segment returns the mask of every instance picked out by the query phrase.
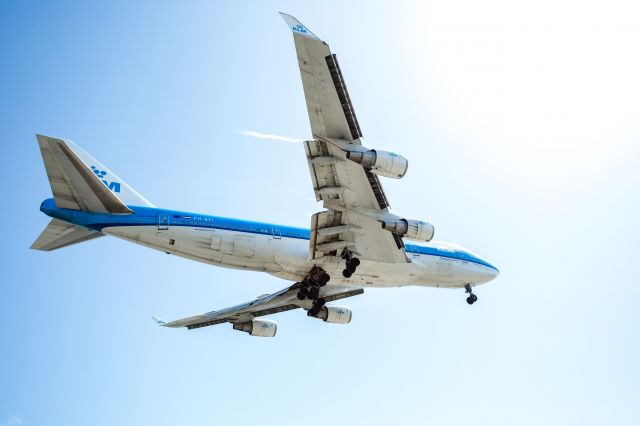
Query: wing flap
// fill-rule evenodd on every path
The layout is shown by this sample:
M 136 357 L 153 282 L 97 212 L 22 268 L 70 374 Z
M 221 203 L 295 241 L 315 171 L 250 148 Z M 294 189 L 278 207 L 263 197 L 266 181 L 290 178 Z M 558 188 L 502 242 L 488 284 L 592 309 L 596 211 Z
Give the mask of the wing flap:
M 335 54 L 332 54 L 325 57 L 329 71 L 331 76 L 341 105 L 351 133 L 353 140 L 357 140 L 363 136 L 359 124 L 343 77 Z

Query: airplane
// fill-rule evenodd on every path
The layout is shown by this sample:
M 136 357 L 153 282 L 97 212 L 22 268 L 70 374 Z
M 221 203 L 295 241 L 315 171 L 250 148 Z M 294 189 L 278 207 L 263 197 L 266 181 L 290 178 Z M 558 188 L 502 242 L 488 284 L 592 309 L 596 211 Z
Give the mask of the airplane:
M 49 251 L 108 235 L 181 257 L 222 267 L 264 272 L 294 283 L 281 290 L 239 305 L 168 322 L 152 317 L 162 327 L 195 329 L 225 323 L 252 336 L 273 337 L 278 329 L 276 323 L 261 317 L 289 310 L 304 309 L 310 317 L 329 323 L 344 324 L 351 322 L 352 312 L 349 308 L 328 303 L 362 294 L 365 288 L 413 286 L 465 289 L 469 306 L 478 300 L 471 288 L 491 281 L 500 274 L 497 268 L 474 253 L 456 244 L 433 241 L 434 226 L 426 221 L 409 219 L 393 214 L 379 177 L 401 179 L 408 170 L 408 160 L 402 155 L 362 146 L 363 136 L 335 54 L 331 53 L 329 46 L 295 18 L 281 13 L 293 35 L 313 138 L 303 142 L 316 200 L 323 203 L 323 210 L 314 214 L 308 229 L 157 208 L 105 166 L 69 140 L 41 135 L 36 136 L 54 198 L 43 200 L 39 210 L 53 219 L 30 248 Z

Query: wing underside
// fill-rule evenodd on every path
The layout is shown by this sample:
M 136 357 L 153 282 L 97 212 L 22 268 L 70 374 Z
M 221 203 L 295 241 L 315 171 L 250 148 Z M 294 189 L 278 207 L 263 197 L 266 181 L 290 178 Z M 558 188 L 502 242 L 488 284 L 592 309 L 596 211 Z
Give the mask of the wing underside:
M 305 141 L 305 147 L 315 193 L 318 200 L 323 202 L 323 207 L 327 210 L 314 214 L 311 221 L 311 234 L 309 250 L 309 259 L 319 259 L 330 255 L 338 261 L 343 250 L 347 249 L 363 259 L 394 263 L 404 263 L 408 261 L 404 251 L 404 245 L 401 238 L 383 229 L 376 217 L 360 213 L 364 211 L 378 211 L 383 213 L 388 211 L 388 203 L 377 176 L 366 170 L 362 166 L 347 159 L 344 151 L 329 140 Z
M 404 252 L 404 245 L 401 238 L 383 229 L 375 216 L 364 212 L 388 212 L 390 206 L 378 177 L 363 166 L 347 159 L 346 153 L 352 150 L 364 150 L 361 144 L 362 132 L 336 56 L 332 54 L 328 45 L 292 16 L 282 14 L 293 34 L 313 139 L 304 143 L 312 182 L 317 202 L 322 200 L 325 210 L 312 216 L 309 259 L 332 258 L 339 262 L 342 251 L 346 249 L 363 259 L 394 263 L 402 263 L 410 261 Z
M 291 29 L 293 34 L 312 133 L 314 136 L 351 141 L 356 141 L 363 136 L 336 57 L 330 50 L 328 44 L 319 38 L 293 17 L 285 14 L 281 14 Z
M 255 318 L 296 309 L 310 309 L 312 304 L 310 300 L 300 301 L 296 296 L 300 288 L 299 284 L 295 284 L 290 287 L 269 295 L 262 296 L 250 302 L 224 309 L 210 312 L 160 324 L 165 327 L 178 328 L 185 327 L 189 329 L 200 328 L 225 323 L 243 323 L 248 322 Z M 319 297 L 323 297 L 326 302 L 331 302 L 364 293 L 362 289 L 356 288 L 326 286 L 321 289 Z

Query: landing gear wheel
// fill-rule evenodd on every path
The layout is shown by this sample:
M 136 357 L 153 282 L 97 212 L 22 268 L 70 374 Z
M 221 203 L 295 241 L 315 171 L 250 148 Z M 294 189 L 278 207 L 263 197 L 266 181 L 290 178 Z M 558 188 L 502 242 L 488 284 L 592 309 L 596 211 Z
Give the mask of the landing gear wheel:
M 317 287 L 311 287 L 308 292 L 308 295 L 310 299 L 315 299 L 318 297 L 319 293 L 319 288 Z
M 304 287 L 300 289 L 297 294 L 297 298 L 300 300 L 304 300 L 309 294 L 309 289 L 308 289 Z
M 359 259 L 355 257 L 353 257 L 353 253 L 347 250 L 345 250 L 342 255 L 342 259 L 345 259 L 346 265 L 345 269 L 343 272 L 344 278 L 348 278 L 355 272 L 357 268 L 361 263 Z
M 466 300 L 469 305 L 471 305 L 475 303 L 478 299 L 477 297 L 473 292 L 470 284 L 467 284 L 465 287 L 465 292 L 469 294 L 469 295 Z
M 320 311 L 322 308 L 323 307 L 319 306 L 314 305 L 308 312 L 308 315 L 313 317 L 317 316 Z
M 312 272 L 309 277 L 311 282 L 314 283 L 319 283 L 323 274 L 324 273 L 320 271 L 322 270 L 315 270 L 317 271 L 312 271 Z
M 308 315 L 311 316 L 316 317 L 325 305 L 326 301 L 324 298 L 318 298 L 313 304 L 310 310 L 308 311 Z
M 330 278 L 329 274 L 325 273 L 321 275 L 319 283 L 320 286 L 324 286 L 329 282 Z

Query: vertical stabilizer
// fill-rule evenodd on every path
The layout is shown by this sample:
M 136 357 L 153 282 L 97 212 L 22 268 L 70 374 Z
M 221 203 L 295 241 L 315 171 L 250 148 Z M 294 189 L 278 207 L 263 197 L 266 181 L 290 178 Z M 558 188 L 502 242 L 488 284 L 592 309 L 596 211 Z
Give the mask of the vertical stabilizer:
M 56 205 L 60 208 L 72 209 L 93 212 L 119 214 L 127 214 L 132 212 L 126 205 L 137 206 L 154 206 L 107 168 L 71 141 L 41 135 L 37 135 L 38 141 Z
M 94 158 L 71 140 L 64 139 L 64 141 L 75 153 L 102 181 L 125 205 L 141 206 L 154 207 L 154 205 L 136 191 L 103 164 Z

